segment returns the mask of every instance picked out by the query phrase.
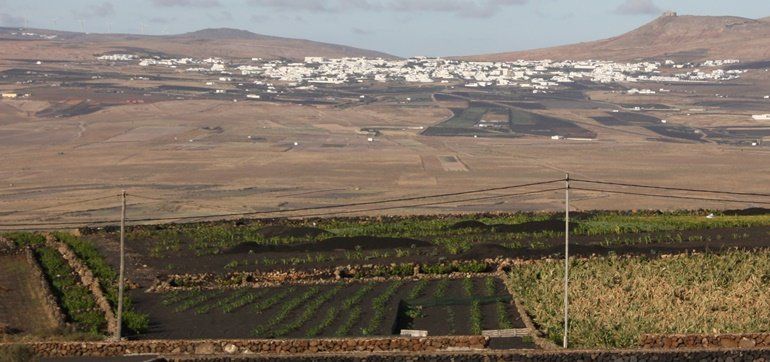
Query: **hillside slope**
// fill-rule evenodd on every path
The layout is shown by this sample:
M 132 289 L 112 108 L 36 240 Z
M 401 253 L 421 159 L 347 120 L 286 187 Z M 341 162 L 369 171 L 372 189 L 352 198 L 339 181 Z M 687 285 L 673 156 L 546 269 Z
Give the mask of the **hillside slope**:
M 241 30 L 224 28 L 216 29 L 207 29 L 178 35 L 156 36 L 125 34 L 90 34 L 33 29 L 25 29 L 24 32 L 42 35 L 57 35 L 53 40 L 37 36 L 21 36 L 18 28 L 0 28 L 0 57 L 8 59 L 15 58 L 23 58 L 47 60 L 75 60 L 91 58 L 95 54 L 124 51 L 154 54 L 165 54 L 170 56 L 248 58 L 257 57 L 271 59 L 283 58 L 290 59 L 301 59 L 306 56 L 340 57 L 355 56 L 395 58 L 388 54 L 346 46 L 305 40 L 262 35 Z
M 695 61 L 712 59 L 770 60 L 770 17 L 758 20 L 736 17 L 680 16 L 664 15 L 639 28 L 624 34 L 608 39 L 549 48 L 463 57 L 465 59 L 489 61 L 507 61 L 519 59 L 601 59 L 621 61 L 630 61 L 646 59 L 672 59 L 680 61 Z

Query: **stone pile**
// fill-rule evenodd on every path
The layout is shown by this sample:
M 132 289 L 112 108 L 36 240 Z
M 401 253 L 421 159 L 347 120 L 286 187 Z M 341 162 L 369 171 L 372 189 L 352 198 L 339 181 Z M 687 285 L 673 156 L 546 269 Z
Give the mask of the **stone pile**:
M 13 254 L 17 252 L 18 252 L 18 250 L 14 242 L 8 239 L 1 237 L 0 238 L 0 255 L 9 254 Z

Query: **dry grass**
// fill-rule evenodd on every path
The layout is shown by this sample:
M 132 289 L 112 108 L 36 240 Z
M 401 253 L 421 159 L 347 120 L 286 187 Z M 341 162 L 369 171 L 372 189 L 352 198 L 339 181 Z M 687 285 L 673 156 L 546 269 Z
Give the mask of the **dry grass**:
M 658 259 L 609 257 L 573 261 L 570 274 L 570 347 L 590 347 L 613 348 L 636 346 L 642 333 L 712 333 L 765 332 L 770 331 L 770 269 L 770 251 L 732 251 L 724 254 L 681 255 Z M 518 266 L 510 273 L 514 289 L 537 324 L 553 340 L 561 342 L 563 326 L 563 262 L 552 260 L 536 262 Z

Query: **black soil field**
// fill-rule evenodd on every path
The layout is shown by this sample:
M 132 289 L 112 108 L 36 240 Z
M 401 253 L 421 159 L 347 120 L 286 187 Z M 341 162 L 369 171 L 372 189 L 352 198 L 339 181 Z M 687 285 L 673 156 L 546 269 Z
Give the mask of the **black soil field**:
M 333 268 L 340 265 L 360 265 L 367 264 L 388 265 L 392 263 L 436 263 L 448 260 L 481 260 L 487 258 L 504 257 L 530 259 L 560 256 L 563 252 L 563 220 L 550 219 L 513 224 L 487 224 L 474 220 L 458 222 L 448 225 L 442 233 L 469 240 L 466 247 L 452 249 L 432 237 L 399 238 L 364 235 L 353 237 L 322 234 L 319 238 L 298 238 L 295 242 L 258 244 L 251 242 L 241 242 L 214 252 L 200 253 L 192 240 L 180 240 L 167 251 L 157 254 L 158 248 L 165 250 L 169 242 L 164 239 L 130 238 L 127 243 L 129 266 L 132 279 L 144 286 L 151 284 L 158 275 L 170 273 L 208 273 L 223 274 L 234 271 L 304 270 L 319 268 Z M 576 256 L 605 255 L 610 253 L 633 255 L 656 255 L 708 250 L 717 252 L 729 248 L 753 249 L 770 247 L 770 226 L 739 227 L 595 235 L 570 235 L 571 253 Z M 117 266 L 117 233 L 91 233 L 83 237 L 95 242 L 111 265 Z M 570 225 L 573 230 L 579 225 L 579 221 Z
M 344 284 L 317 286 L 285 286 L 273 288 L 224 290 L 189 291 L 158 294 L 133 290 L 132 295 L 137 310 L 150 314 L 151 328 L 139 339 L 180 338 L 292 338 L 354 336 L 378 336 L 399 334 L 401 327 L 398 323 L 399 307 L 405 299 L 430 301 L 434 303 L 451 303 L 423 318 L 418 318 L 414 326 L 428 330 L 430 335 L 470 335 L 470 303 L 473 298 L 488 296 L 486 286 L 491 281 L 495 283 L 494 295 L 510 299 L 501 282 L 494 277 L 469 279 L 476 293 L 470 299 L 467 295 L 463 279 Z M 501 319 L 507 320 L 516 328 L 524 327 L 520 317 L 508 302 L 502 309 L 495 304 L 482 303 L 482 326 L 495 328 Z M 455 322 L 451 328 L 440 315 L 449 307 Z

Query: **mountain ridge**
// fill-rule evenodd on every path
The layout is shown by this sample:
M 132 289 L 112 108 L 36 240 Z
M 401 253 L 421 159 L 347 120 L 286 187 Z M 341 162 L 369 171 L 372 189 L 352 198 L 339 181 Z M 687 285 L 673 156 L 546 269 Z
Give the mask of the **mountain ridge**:
M 509 61 L 519 59 L 543 59 L 566 60 L 604 59 L 618 61 L 661 60 L 665 58 L 681 61 L 696 61 L 708 59 L 720 59 L 765 60 L 770 59 L 770 18 L 753 19 L 731 16 L 711 16 L 675 15 L 667 14 L 626 33 L 605 39 L 546 48 L 459 57 L 459 59 L 489 61 Z
M 203 57 L 216 56 L 239 58 L 248 58 L 285 59 L 300 60 L 308 56 L 337 57 L 379 57 L 393 59 L 398 58 L 386 53 L 349 46 L 302 39 L 289 38 L 259 34 L 244 30 L 229 28 L 210 28 L 174 35 L 157 35 L 86 33 L 39 29 L 25 29 L 0 27 L 0 54 L 25 53 L 29 57 L 44 59 L 57 59 L 53 55 L 67 59 L 84 59 L 95 54 L 115 52 L 130 49 L 152 54 L 165 54 L 171 56 Z M 52 39 L 23 37 L 11 35 L 25 32 L 43 35 L 57 35 Z M 9 42 L 4 40 L 14 39 L 18 41 Z

